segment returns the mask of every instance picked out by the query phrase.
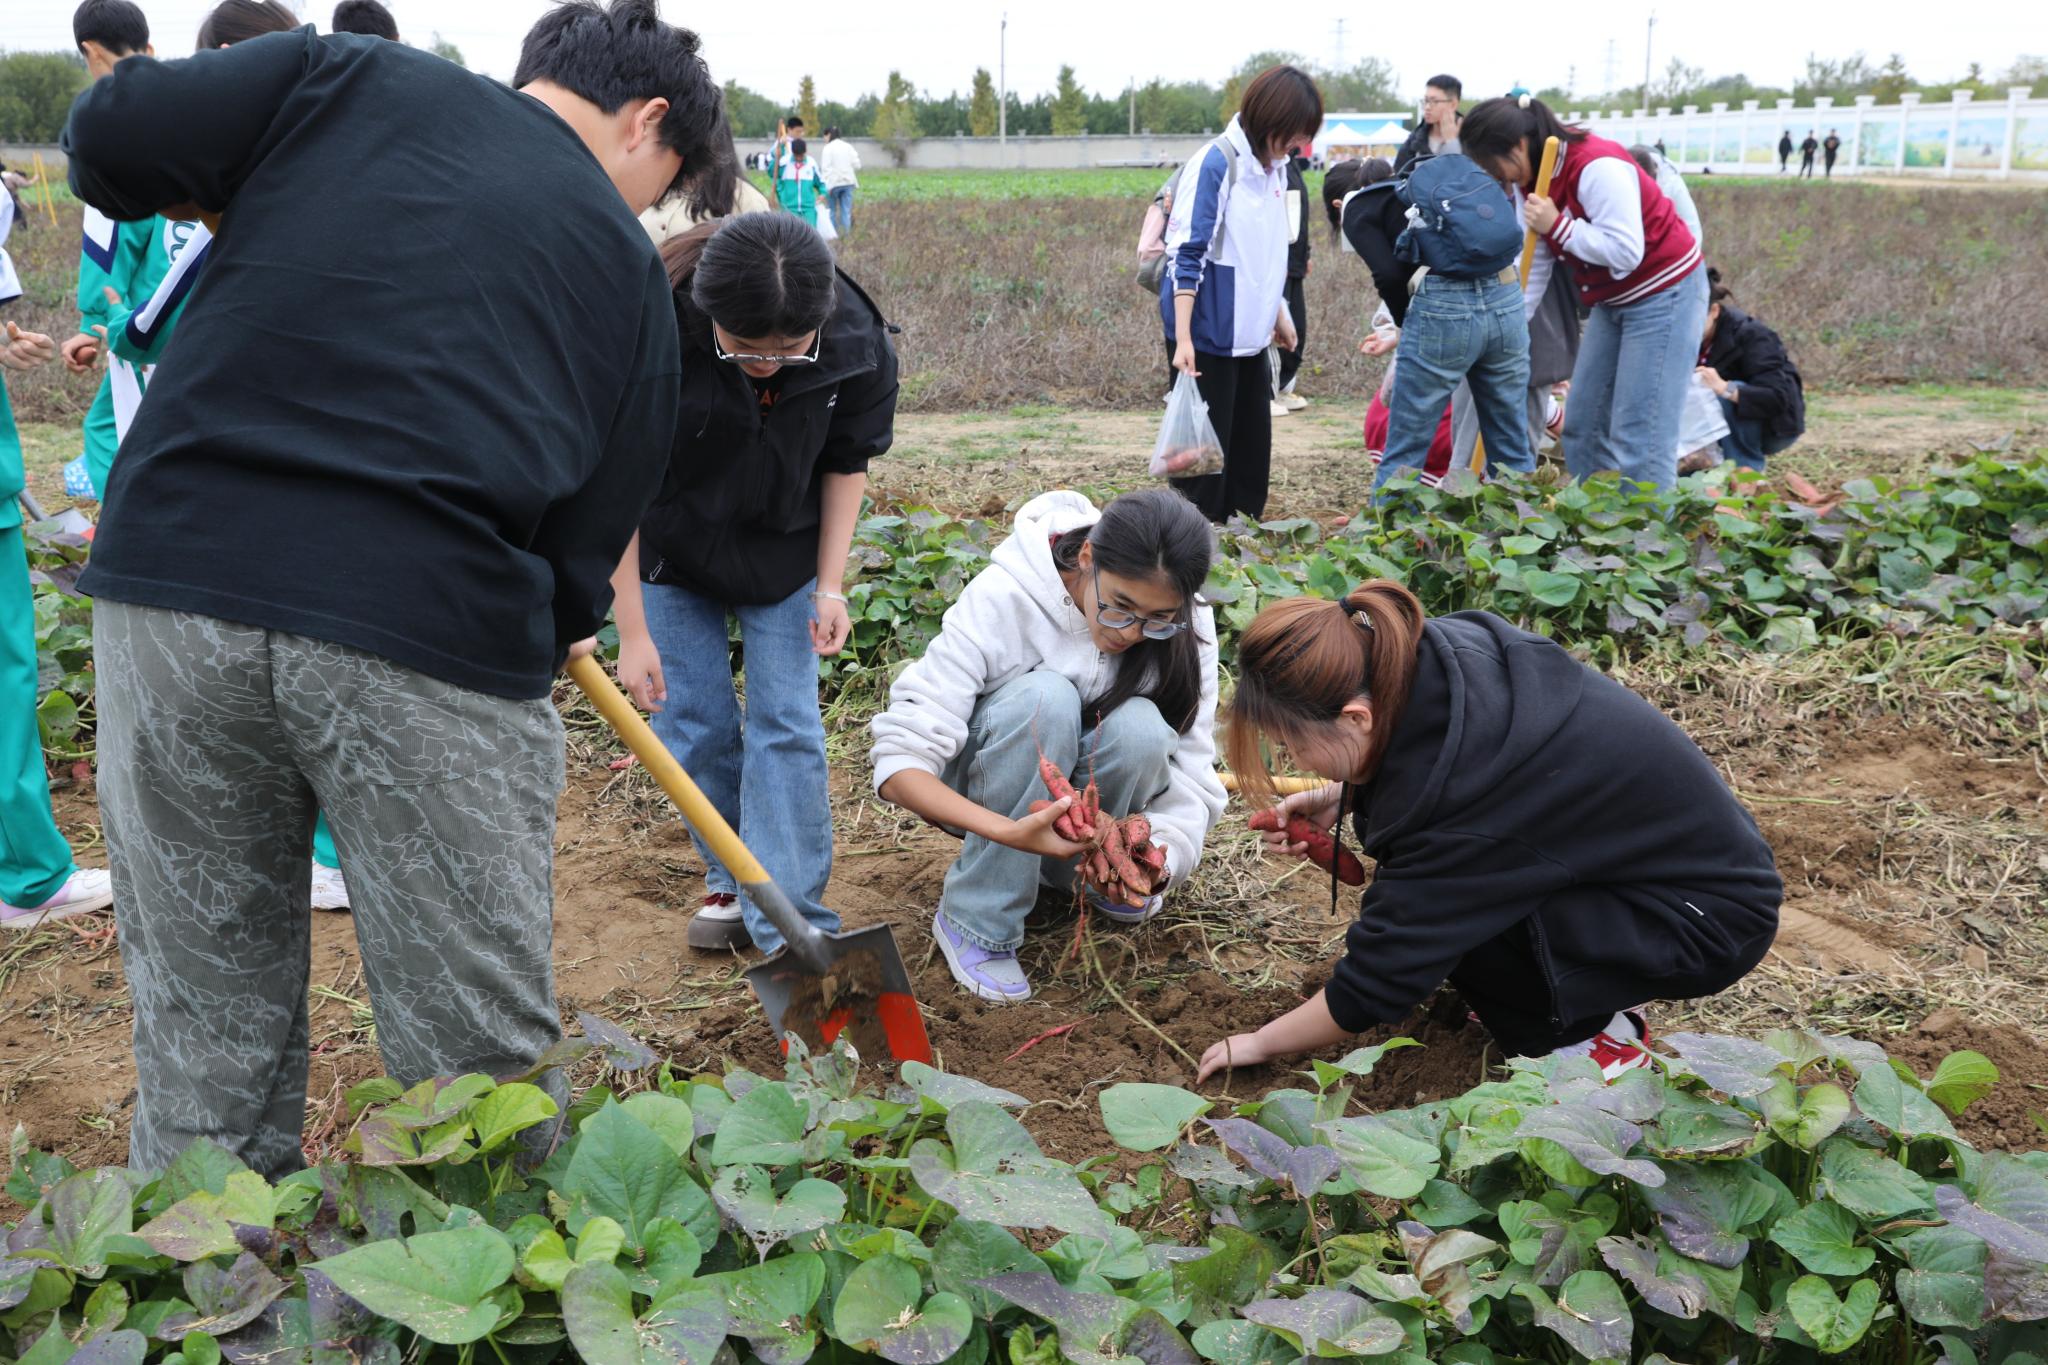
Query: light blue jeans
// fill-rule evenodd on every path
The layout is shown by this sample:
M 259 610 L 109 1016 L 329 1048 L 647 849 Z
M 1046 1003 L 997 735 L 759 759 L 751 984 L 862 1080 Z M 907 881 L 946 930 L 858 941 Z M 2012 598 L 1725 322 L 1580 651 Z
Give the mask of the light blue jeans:
M 829 188 L 827 192 L 827 206 L 833 228 L 839 236 L 844 237 L 850 232 L 853 220 L 853 202 L 856 186 L 849 185 Z
M 1738 405 L 1723 397 L 1719 403 L 1730 430 L 1721 442 L 1722 453 L 1743 468 L 1758 471 L 1765 470 L 1767 457 L 1790 447 L 1792 440 L 1775 440 L 1767 438 L 1762 421 L 1738 416 Z M 1739 391 L 1742 385 L 1732 381 L 1729 389 Z
M 1121 818 L 1148 807 L 1168 786 L 1171 757 L 1181 738 L 1149 699 L 1125 701 L 1095 729 L 1084 729 L 1083 704 L 1075 685 L 1059 674 L 1034 670 L 981 698 L 971 716 L 966 743 L 942 776 L 947 785 L 996 814 L 1025 818 L 1032 802 L 1049 799 L 1039 771 L 1039 748 L 1082 788 L 1093 773 L 1105 815 Z M 991 951 L 1012 950 L 1023 942 L 1025 925 L 1041 883 L 1059 888 L 1072 887 L 1073 864 L 1013 849 L 970 833 L 945 879 L 940 910 L 959 935 Z
M 1375 485 L 1376 491 L 1401 469 L 1421 470 L 1447 401 L 1462 380 L 1468 384 L 1486 451 L 1488 469 L 1533 470 L 1535 461 L 1524 418 L 1529 369 L 1528 336 L 1520 288 L 1497 279 L 1451 280 L 1429 273 L 1409 305 L 1402 328 L 1394 385 L 1389 400 L 1389 434 Z
M 1585 326 L 1566 407 L 1562 444 L 1568 474 L 1579 480 L 1604 470 L 1618 470 L 1624 478 L 1667 490 L 1676 482 L 1676 448 L 1686 389 L 1697 361 L 1708 305 L 1705 269 L 1698 269 L 1668 289 L 1624 306 L 1597 305 Z
M 807 921 L 830 933 L 839 930 L 839 917 L 821 904 L 832 866 L 832 834 L 825 735 L 819 707 L 817 660 L 808 630 L 815 616 L 809 582 L 784 601 L 766 606 L 730 606 L 672 585 L 642 584 L 645 616 L 664 671 L 668 701 L 652 718 L 652 728 Z M 741 896 L 743 919 L 755 946 L 766 954 L 782 946 L 782 936 L 752 902 Z M 692 828 L 691 835 L 707 868 L 707 891 L 739 894 L 737 883 Z M 728 616 L 738 617 L 744 655 L 745 713 L 735 687 L 728 637 Z

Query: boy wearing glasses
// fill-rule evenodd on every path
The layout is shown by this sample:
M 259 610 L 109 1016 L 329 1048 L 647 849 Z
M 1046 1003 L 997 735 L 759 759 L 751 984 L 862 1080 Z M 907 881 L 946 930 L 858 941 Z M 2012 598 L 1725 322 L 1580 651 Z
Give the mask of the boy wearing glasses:
M 1451 75 L 1436 75 L 1428 81 L 1422 106 L 1422 122 L 1410 135 L 1398 153 L 1395 163 L 1396 175 L 1405 174 L 1418 158 L 1460 152 L 1459 128 L 1462 118 L 1459 109 L 1462 92 L 1461 82 Z

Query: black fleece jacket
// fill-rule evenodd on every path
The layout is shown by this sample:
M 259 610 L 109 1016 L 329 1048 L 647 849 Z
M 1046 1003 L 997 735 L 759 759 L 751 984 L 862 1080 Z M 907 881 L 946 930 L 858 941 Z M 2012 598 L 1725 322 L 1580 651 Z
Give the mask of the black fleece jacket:
M 1357 795 L 1355 829 L 1378 868 L 1325 994 L 1335 1021 L 1352 1032 L 1399 1019 L 1478 951 L 1508 938 L 1522 947 L 1512 958 L 1540 976 L 1554 1024 L 1661 998 L 1688 998 L 1724 989 L 1761 959 L 1774 935 L 1783 887 L 1761 832 L 1710 763 L 1673 721 L 1619 684 L 1573 660 L 1560 646 L 1483 612 L 1434 618 L 1425 627 L 1411 696 L 1379 771 Z
M 641 569 L 645 582 L 678 584 L 700 595 L 737 606 L 781 602 L 813 578 L 816 568 L 824 475 L 864 473 L 870 460 L 890 448 L 898 386 L 897 360 L 881 313 L 851 278 L 839 274 L 837 309 L 825 325 L 817 364 L 782 370 L 773 404 L 764 416 L 759 394 L 738 366 L 715 358 L 710 319 L 690 301 L 686 282 L 673 296 L 684 358 L 675 439 L 659 497 L 641 524 Z
M 1409 298 L 1408 280 L 1417 264 L 1403 261 L 1396 254 L 1396 243 L 1407 225 L 1406 210 L 1390 181 L 1382 181 L 1348 197 L 1340 213 L 1341 230 L 1347 243 L 1366 264 L 1376 287 L 1396 326 L 1404 325 Z
M 1761 422 L 1768 438 L 1788 443 L 1803 433 L 1805 415 L 1802 380 L 1779 337 L 1768 325 L 1724 303 L 1710 344 L 1703 350 L 1702 363 L 1715 369 L 1723 379 L 1742 385 L 1735 406 L 1740 417 Z

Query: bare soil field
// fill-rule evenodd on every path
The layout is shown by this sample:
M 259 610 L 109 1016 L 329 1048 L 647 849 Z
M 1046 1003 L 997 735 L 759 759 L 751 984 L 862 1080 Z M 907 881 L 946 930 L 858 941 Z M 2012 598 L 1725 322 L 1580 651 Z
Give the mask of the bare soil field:
M 1713 1000 L 1659 1007 L 1653 1026 L 1751 1031 L 1797 1023 L 1876 1039 L 1910 1062 L 1974 1047 L 1999 1065 L 2006 1083 L 1962 1123 L 1968 1137 L 1988 1146 L 2039 1146 L 2035 1114 L 2048 1100 L 2048 775 L 2041 712 L 1944 686 L 1940 652 L 1996 647 L 1955 641 L 1844 647 L 1785 659 L 1709 654 L 1628 664 L 1621 676 L 1683 723 L 1752 807 L 1777 852 L 1789 894 L 1777 950 L 1745 983 Z M 894 925 L 943 1064 L 1031 1099 L 1033 1129 L 1052 1154 L 1079 1159 L 1102 1143 L 1094 1091 L 1118 1080 L 1190 1081 L 1190 1057 L 1223 1033 L 1251 1028 L 1310 993 L 1328 971 L 1356 900 L 1337 903 L 1313 870 L 1262 863 L 1234 805 L 1201 868 L 1160 919 L 1133 932 L 1093 923 L 1077 960 L 1071 911 L 1048 903 L 1024 955 L 1039 994 L 1025 1006 L 987 1006 L 960 993 L 932 946 L 928 927 L 953 842 L 870 797 L 858 706 L 834 709 L 837 857 L 830 898 L 850 923 Z M 555 975 L 566 1019 L 583 1009 L 623 1023 L 687 1070 L 774 1069 L 769 1032 L 738 974 L 744 959 L 689 950 L 682 930 L 702 891 L 701 866 L 660 793 L 638 768 L 622 768 L 595 715 L 565 694 L 572 758 L 558 835 Z M 122 1160 L 133 1099 L 129 1002 L 108 917 L 51 926 L 0 943 L 0 1125 L 88 1164 Z M 875 468 L 877 500 L 995 516 L 1029 490 L 1131 483 L 1156 421 L 1151 411 L 1099 414 L 1028 408 L 1000 414 L 906 417 L 896 450 Z M 1813 431 L 1787 464 L 1817 480 L 1914 471 L 1943 455 L 2014 440 L 2039 444 L 2048 420 L 2041 393 L 1832 394 L 1816 402 Z M 379 1069 L 370 1007 L 347 915 L 319 915 L 312 944 L 313 1061 L 306 1146 L 318 1155 L 342 1136 L 344 1088 Z M 1361 401 L 1328 399 L 1278 425 L 1274 514 L 1342 514 L 1357 507 L 1366 475 L 1357 451 Z M 1502 1059 L 1447 993 L 1392 1029 L 1426 1045 L 1390 1054 L 1359 1094 L 1366 1106 L 1396 1106 L 1465 1090 Z M 59 819 L 87 862 L 103 862 L 90 774 L 69 778 L 58 794 Z M 1279 1067 L 1212 1082 L 1212 1092 L 1248 1095 L 1285 1082 Z M 31 432 L 36 479 L 46 481 L 64 441 L 55 427 Z

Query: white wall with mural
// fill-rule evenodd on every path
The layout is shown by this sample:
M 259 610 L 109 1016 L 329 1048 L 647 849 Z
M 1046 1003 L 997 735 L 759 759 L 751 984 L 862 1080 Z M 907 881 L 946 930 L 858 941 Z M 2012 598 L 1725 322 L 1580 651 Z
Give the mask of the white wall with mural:
M 1832 133 L 1841 140 L 1835 174 L 2048 180 L 2048 100 L 2030 99 L 2025 88 L 2014 88 L 2003 102 L 1973 100 L 1966 91 L 1943 103 L 1924 103 L 1912 94 L 1896 105 L 1879 105 L 1868 95 L 1844 105 L 1823 99 L 1802 107 L 1786 99 L 1768 108 L 1753 100 L 1739 106 L 1625 111 L 1560 111 L 1602 135 L 1626 144 L 1659 142 L 1684 173 L 1777 174 L 1779 138 L 1788 132 L 1794 145 L 1787 174 L 1797 173 L 1801 159 L 1796 147 L 1810 134 L 1822 142 Z

